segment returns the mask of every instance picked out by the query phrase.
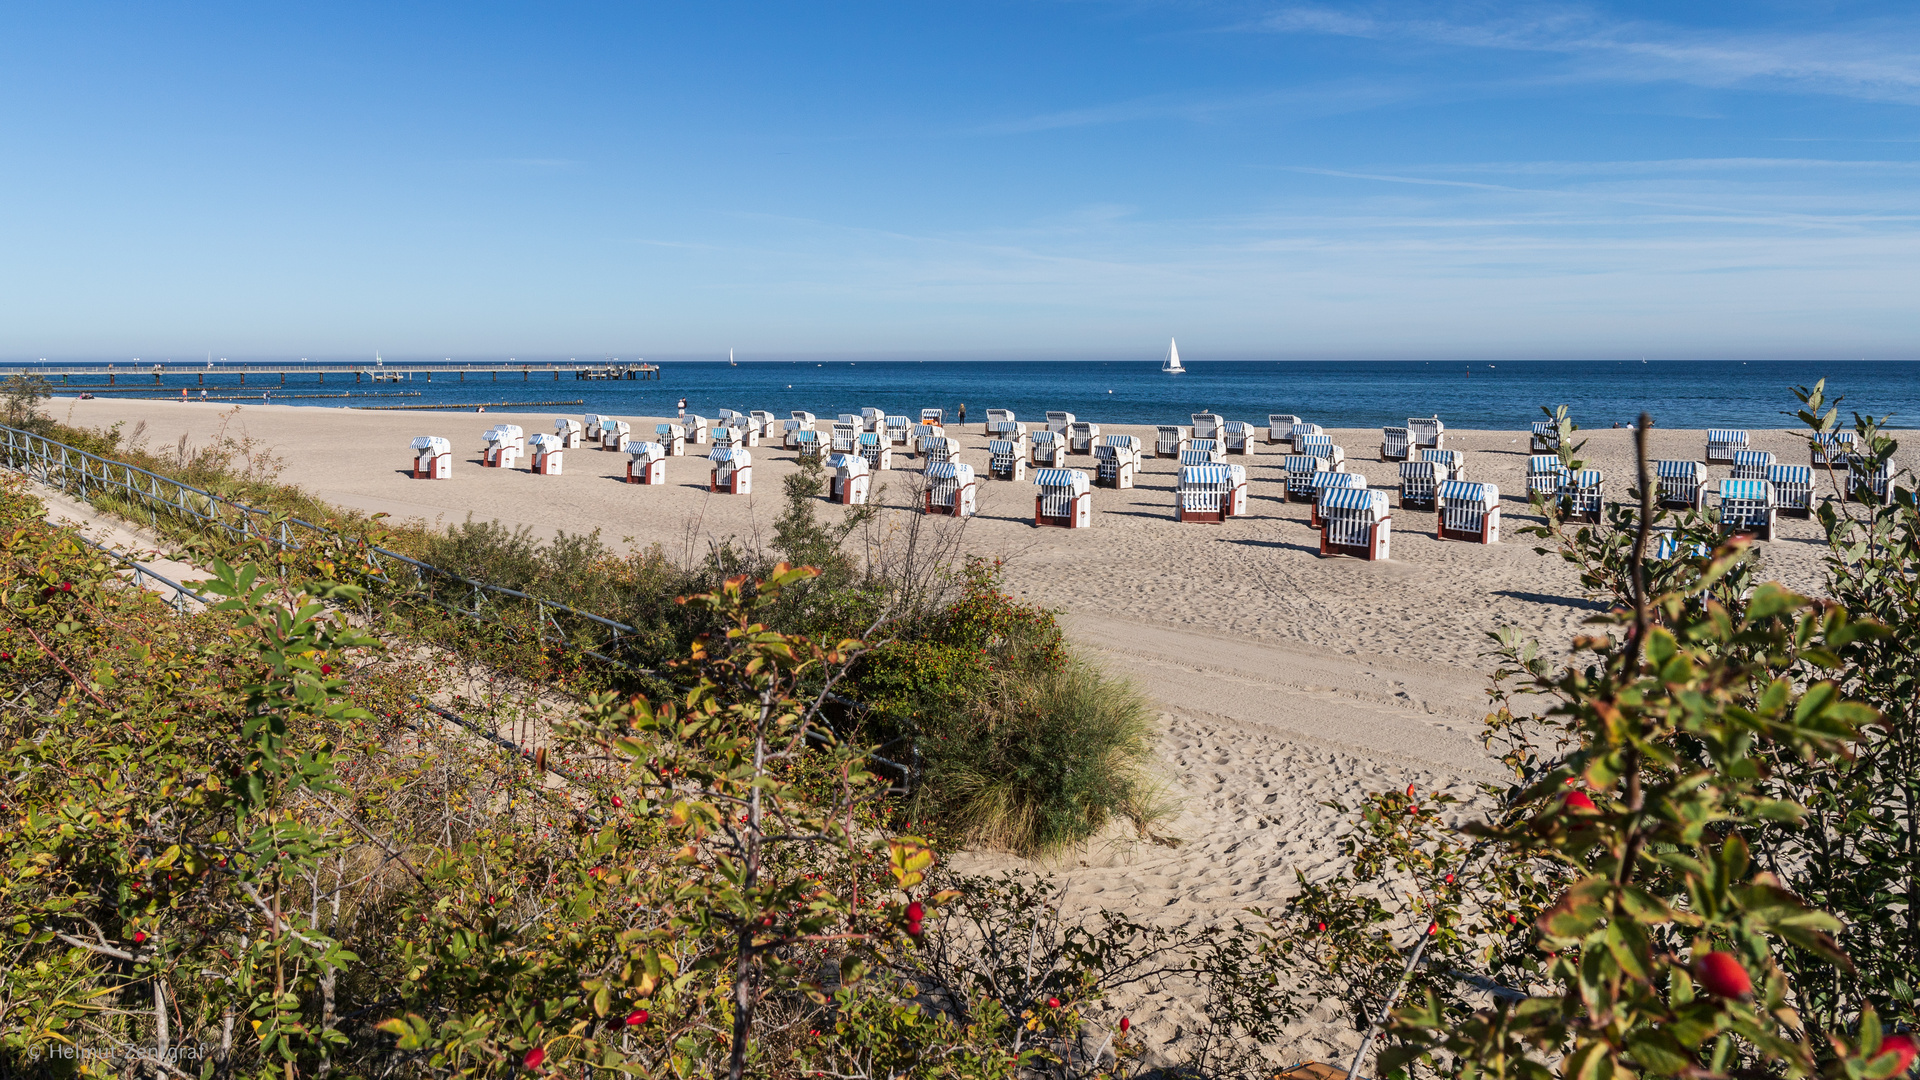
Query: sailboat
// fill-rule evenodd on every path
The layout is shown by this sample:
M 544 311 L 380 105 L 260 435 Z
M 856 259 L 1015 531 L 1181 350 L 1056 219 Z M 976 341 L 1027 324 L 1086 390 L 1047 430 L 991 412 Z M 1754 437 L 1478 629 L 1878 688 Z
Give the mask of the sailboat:
M 730 348 L 729 351 L 729 362 L 730 366 L 737 366 L 737 362 L 734 358 L 734 349 Z
M 1184 373 L 1185 369 L 1182 365 L 1177 348 L 1177 343 L 1174 339 L 1170 338 L 1169 350 L 1161 370 L 1165 373 Z

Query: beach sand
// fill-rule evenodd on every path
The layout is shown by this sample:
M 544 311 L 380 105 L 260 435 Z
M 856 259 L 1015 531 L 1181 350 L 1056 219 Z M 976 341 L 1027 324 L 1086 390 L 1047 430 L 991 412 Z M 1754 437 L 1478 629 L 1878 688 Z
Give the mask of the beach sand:
M 1179 810 L 1155 829 L 1176 845 L 1111 840 L 1040 869 L 1064 883 L 1072 910 L 1108 908 L 1153 921 L 1229 920 L 1247 906 L 1275 906 L 1293 891 L 1296 869 L 1314 878 L 1335 873 L 1344 816 L 1321 803 L 1414 783 L 1468 797 L 1503 773 L 1477 740 L 1487 705 L 1489 631 L 1509 625 L 1558 652 L 1597 607 L 1582 595 L 1575 569 L 1517 530 L 1537 520 L 1525 503 L 1526 432 L 1448 431 L 1447 448 L 1467 451 L 1468 478 L 1500 487 L 1504 543 L 1489 546 L 1433 539 L 1433 514 L 1394 508 L 1391 561 L 1321 558 L 1306 506 L 1280 501 L 1283 447 L 1260 443 L 1247 458 L 1251 513 L 1218 526 L 1174 521 L 1174 461 L 1149 459 L 1130 492 L 1095 488 L 1091 530 L 1034 529 L 1032 484 L 987 481 L 983 424 L 948 429 L 981 479 L 978 516 L 966 525 L 961 550 L 1006 559 L 1006 585 L 1017 595 L 1059 610 L 1070 636 L 1116 671 L 1133 677 L 1161 706 L 1166 784 Z M 627 454 L 570 450 L 559 478 L 480 466 L 481 432 L 503 422 L 550 433 L 556 413 L 389 412 L 300 407 L 59 398 L 47 408 L 56 418 L 88 427 L 143 423 L 150 447 L 210 441 L 221 423 L 271 446 L 286 462 L 281 478 L 339 506 L 442 524 L 492 518 L 541 533 L 599 531 L 614 546 L 660 544 L 673 557 L 698 557 L 717 541 L 767 543 L 793 456 L 773 446 L 753 449 L 753 496 L 709 495 L 705 456 L 670 459 L 665 487 L 624 484 Z M 1818 523 L 1782 517 L 1775 541 L 1758 545 L 1764 576 L 1801 590 L 1818 590 L 1823 545 Z M 1585 431 L 1585 460 L 1606 473 L 1608 498 L 1625 498 L 1632 471 L 1631 431 Z M 1359 1041 L 1325 1006 L 1297 1026 L 1293 1059 L 1341 1060 Z M 1397 465 L 1380 461 L 1378 429 L 1328 432 L 1375 487 L 1397 487 Z M 451 481 L 411 480 L 411 437 L 445 435 L 457 452 Z M 917 479 L 918 461 L 896 452 L 893 471 L 875 477 L 887 505 L 903 508 Z M 1655 458 L 1701 459 L 1704 432 L 1654 430 L 1650 441 Z M 1805 441 L 1787 431 L 1752 431 L 1752 445 L 1792 464 L 1806 463 Z M 1004 854 L 970 853 L 957 860 L 964 871 L 998 871 L 1023 865 Z M 1167 1037 L 1190 1002 L 1172 1002 L 1147 1037 Z M 1102 433 L 1139 435 L 1150 450 L 1153 428 L 1115 425 Z M 657 418 L 629 418 L 637 439 L 649 435 Z M 1069 464 L 1092 471 L 1091 457 L 1075 456 Z

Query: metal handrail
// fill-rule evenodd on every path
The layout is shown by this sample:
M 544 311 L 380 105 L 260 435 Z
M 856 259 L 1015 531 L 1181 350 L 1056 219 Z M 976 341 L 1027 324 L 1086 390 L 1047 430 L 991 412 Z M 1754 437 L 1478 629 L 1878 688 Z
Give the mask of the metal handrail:
M 246 539 L 261 539 L 277 549 L 299 551 L 305 548 L 292 530 L 298 529 L 364 550 L 368 577 L 405 589 L 382 560 L 412 568 L 416 587 L 430 604 L 479 621 L 489 621 L 483 611 L 485 597 L 497 596 L 533 604 L 542 641 L 550 639 L 549 625 L 564 643 L 567 639 L 554 614 L 579 618 L 611 630 L 616 646 L 623 635 L 639 635 L 638 629 L 616 620 L 516 590 L 472 579 L 390 550 L 374 546 L 329 528 L 290 516 L 271 529 L 273 514 L 124 462 L 115 461 L 32 432 L 2 425 L 6 466 L 89 503 L 96 495 L 121 493 L 147 507 L 150 524 L 156 524 L 160 509 Z M 438 598 L 429 582 L 432 578 L 467 587 L 469 605 L 457 605 Z M 590 648 L 586 654 L 623 667 L 633 665 Z M 223 519 L 221 509 L 232 511 L 235 521 Z

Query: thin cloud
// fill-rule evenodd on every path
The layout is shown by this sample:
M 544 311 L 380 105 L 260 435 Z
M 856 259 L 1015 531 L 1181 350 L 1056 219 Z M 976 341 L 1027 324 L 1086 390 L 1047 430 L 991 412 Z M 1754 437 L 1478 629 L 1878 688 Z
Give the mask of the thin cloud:
M 1050 112 L 978 125 L 965 133 L 980 136 L 1006 136 L 1076 128 L 1170 119 L 1201 124 L 1219 123 L 1238 113 L 1265 110 L 1286 110 L 1298 116 L 1328 116 L 1365 110 L 1414 96 L 1408 88 L 1378 82 L 1350 80 L 1308 87 L 1206 97 L 1156 96 Z
M 1394 18 L 1341 12 L 1315 7 L 1291 7 L 1273 13 L 1254 24 L 1255 29 L 1276 33 L 1332 35 L 1460 48 L 1561 55 L 1577 63 L 1564 77 L 1577 80 L 1674 81 L 1715 87 L 1776 86 L 1885 102 L 1920 103 L 1920 36 L 1911 22 L 1804 33 L 1774 32 L 1742 33 L 1697 30 L 1648 21 L 1611 19 L 1584 7 L 1537 8 L 1521 16 L 1481 21 Z

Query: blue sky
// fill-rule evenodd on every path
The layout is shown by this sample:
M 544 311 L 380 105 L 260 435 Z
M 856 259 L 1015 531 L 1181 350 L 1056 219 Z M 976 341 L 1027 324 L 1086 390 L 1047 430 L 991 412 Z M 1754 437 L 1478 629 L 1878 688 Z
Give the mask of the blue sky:
M 1916 357 L 1920 344 L 1920 9 L 1910 3 L 1481 4 L 895 3 L 866 4 L 14 4 L 0 12 L 0 356 L 563 355 L 808 355 L 1157 358 L 1172 333 L 1190 357 Z

